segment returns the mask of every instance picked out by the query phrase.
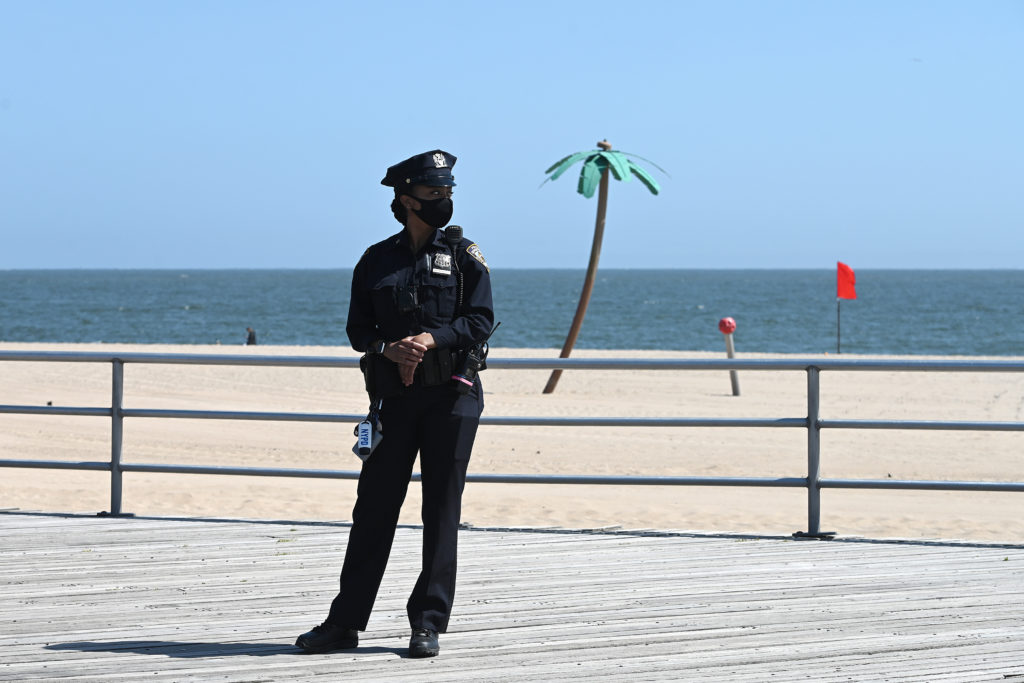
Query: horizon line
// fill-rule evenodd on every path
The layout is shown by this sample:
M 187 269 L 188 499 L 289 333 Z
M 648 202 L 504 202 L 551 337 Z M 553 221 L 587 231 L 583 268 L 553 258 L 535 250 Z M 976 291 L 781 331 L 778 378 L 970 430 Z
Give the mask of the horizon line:
M 0 267 L 0 272 L 63 271 L 118 271 L 122 272 L 145 271 L 340 271 L 352 270 L 354 266 L 166 266 L 140 267 L 74 266 L 52 267 Z M 816 266 L 732 267 L 694 266 L 662 267 L 608 266 L 597 271 L 725 271 L 733 272 L 752 271 L 831 271 L 835 269 L 834 265 L 821 267 Z M 857 266 L 852 269 L 859 271 L 1023 271 L 1024 267 L 992 266 L 956 266 L 934 267 L 910 266 Z M 529 271 L 533 270 L 583 272 L 588 269 L 584 266 L 579 267 L 521 266 L 500 266 L 489 270 L 512 271 Z

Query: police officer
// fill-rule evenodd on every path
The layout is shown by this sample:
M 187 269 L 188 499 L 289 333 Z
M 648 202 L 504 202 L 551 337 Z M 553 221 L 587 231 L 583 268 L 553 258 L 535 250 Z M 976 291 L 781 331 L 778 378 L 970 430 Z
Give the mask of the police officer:
M 380 443 L 362 464 L 351 529 L 337 596 L 324 623 L 298 637 L 296 645 L 309 653 L 358 647 L 358 632 L 365 630 L 385 568 L 417 453 L 422 477 L 423 554 L 421 571 L 406 605 L 412 632 L 408 653 L 413 657 L 429 657 L 439 653 L 438 633 L 446 632 L 455 592 L 457 535 L 466 470 L 483 406 L 483 394 L 478 377 L 469 390 L 457 390 L 453 379 L 470 348 L 486 339 L 494 324 L 489 268 L 479 249 L 454 226 L 443 232 L 452 215 L 453 167 L 456 157 L 439 149 L 411 157 L 389 168 L 381 184 L 394 188 L 392 211 L 404 229 L 367 249 L 354 269 L 347 332 L 353 349 L 366 353 L 363 362 L 372 405 L 379 405 Z

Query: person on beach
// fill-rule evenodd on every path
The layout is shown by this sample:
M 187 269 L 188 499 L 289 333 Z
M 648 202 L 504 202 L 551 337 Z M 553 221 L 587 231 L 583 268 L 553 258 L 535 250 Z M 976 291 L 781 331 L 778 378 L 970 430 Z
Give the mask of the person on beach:
M 247 327 L 247 338 L 245 344 L 248 345 L 256 345 L 257 343 L 255 331 L 252 327 Z
M 389 168 L 381 184 L 395 189 L 391 210 L 404 229 L 367 249 L 354 269 L 346 330 L 353 349 L 365 353 L 362 362 L 371 402 L 371 416 L 383 437 L 363 462 L 339 590 L 323 623 L 298 637 L 295 645 L 310 654 L 358 647 L 359 632 L 365 630 L 385 570 L 417 452 L 420 458 L 423 527 L 422 568 L 406 606 L 412 633 L 409 645 L 410 657 L 430 657 L 439 653 L 438 634 L 447 630 L 455 592 L 457 537 L 466 472 L 483 405 L 483 392 L 479 380 L 461 371 L 492 330 L 494 319 L 489 269 L 477 245 L 462 237 L 458 225 L 444 230 L 452 215 L 453 166 L 457 158 L 439 149 L 416 155 Z

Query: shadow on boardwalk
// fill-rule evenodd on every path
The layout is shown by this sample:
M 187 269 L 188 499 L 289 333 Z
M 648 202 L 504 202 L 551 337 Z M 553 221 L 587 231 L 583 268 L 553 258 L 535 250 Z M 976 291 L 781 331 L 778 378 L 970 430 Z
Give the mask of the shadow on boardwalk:
M 821 542 L 738 534 L 655 531 L 467 528 L 461 535 L 459 591 L 451 631 L 442 636 L 442 656 L 427 660 L 407 659 L 404 602 L 418 572 L 420 536 L 418 527 L 400 527 L 374 615 L 358 649 L 326 655 L 300 655 L 292 644 L 296 635 L 322 620 L 335 589 L 349 526 L 342 523 L 169 518 L 132 518 L 0 513 L 0 649 L 0 680 L 238 681 L 322 679 L 410 681 L 598 680 L 1005 680 L 1024 676 L 1020 606 L 1024 597 L 1024 546 L 949 541 L 841 539 Z
M 983 548 L 1024 549 L 1024 544 L 950 539 L 887 538 L 878 539 L 852 536 L 838 536 L 820 539 L 796 538 L 792 535 L 755 534 L 751 533 L 642 529 L 625 529 L 618 527 L 607 527 L 574 529 L 558 527 L 480 527 L 463 524 L 460 528 L 465 531 L 497 533 L 505 533 L 613 535 L 627 536 L 753 540 L 767 540 L 845 543 L 858 543 Z M 139 516 L 127 515 L 119 518 L 139 520 L 170 521 L 201 524 L 208 523 L 250 525 L 254 523 L 269 525 L 293 525 L 351 528 L 351 521 L 268 520 L 212 517 Z M 63 513 L 0 510 L 0 515 L 8 514 L 26 516 L 92 519 L 99 517 L 116 518 L 107 514 Z M 420 525 L 399 524 L 398 529 L 420 530 Z
M 46 649 L 61 651 L 72 650 L 83 652 L 97 652 L 126 653 L 181 658 L 198 658 L 244 656 L 271 656 L 282 655 L 307 656 L 292 646 L 268 645 L 264 643 L 214 642 L 185 642 L 152 640 L 154 641 L 69 642 L 47 645 Z M 374 647 L 360 649 L 361 654 L 372 654 L 389 653 L 401 656 L 407 653 L 405 649 Z

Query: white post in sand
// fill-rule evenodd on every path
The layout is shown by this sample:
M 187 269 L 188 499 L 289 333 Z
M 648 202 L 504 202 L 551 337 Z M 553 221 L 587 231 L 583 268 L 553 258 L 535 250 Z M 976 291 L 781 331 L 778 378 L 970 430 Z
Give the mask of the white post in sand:
M 734 346 L 732 333 L 736 330 L 736 323 L 734 319 L 730 317 L 724 317 L 719 322 L 719 329 L 723 334 L 725 338 L 727 357 L 730 359 L 734 358 Z M 739 396 L 740 394 L 737 371 L 730 369 L 730 377 L 733 396 Z

